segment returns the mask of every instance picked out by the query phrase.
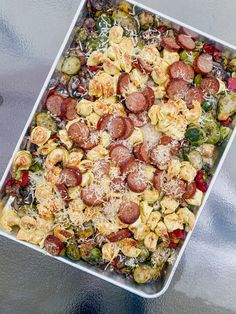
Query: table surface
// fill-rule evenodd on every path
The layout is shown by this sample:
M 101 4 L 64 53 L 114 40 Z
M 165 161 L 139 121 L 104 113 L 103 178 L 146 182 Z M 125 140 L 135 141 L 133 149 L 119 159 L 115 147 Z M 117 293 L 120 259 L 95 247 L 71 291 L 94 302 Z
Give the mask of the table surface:
M 232 147 L 207 203 L 168 291 L 159 299 L 145 300 L 103 281 L 8 240 L 0 237 L 0 312 L 25 314 L 32 313 L 114 313 L 192 313 L 223 314 L 236 312 L 236 197 L 235 189 L 236 185 L 235 157 L 236 152 L 236 142 Z M 43 0 L 0 0 L 0 93 L 5 101 L 0 107 L 0 175 L 2 175 L 27 119 L 79 4 L 79 0 Z M 165 0 L 140 0 L 140 2 L 178 19 L 217 37 L 236 45 L 235 18 L 236 5 L 235 0 L 222 1 L 218 0 L 181 0 L 177 1 Z

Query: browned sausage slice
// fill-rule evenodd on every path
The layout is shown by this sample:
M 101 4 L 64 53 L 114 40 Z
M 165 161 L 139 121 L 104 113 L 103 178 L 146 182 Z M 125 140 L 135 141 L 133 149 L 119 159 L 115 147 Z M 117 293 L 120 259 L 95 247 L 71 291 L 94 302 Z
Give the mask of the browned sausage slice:
M 122 229 L 115 233 L 113 233 L 108 236 L 108 240 L 111 242 L 116 242 L 121 240 L 125 238 L 130 238 L 132 234 L 131 233 L 129 229 L 127 228 L 123 229 Z
M 80 144 L 84 142 L 88 139 L 89 135 L 89 129 L 87 125 L 85 123 L 81 122 L 75 122 L 70 126 L 68 130 L 68 134 L 72 141 L 77 144 Z
M 164 182 L 162 182 L 162 191 L 168 196 L 172 198 L 179 199 L 181 199 L 186 190 L 186 184 L 183 180 L 177 179 L 170 179 L 172 180 L 167 180 Z
M 144 112 L 136 114 L 132 113 L 129 114 L 129 117 L 133 122 L 136 128 L 137 127 L 142 127 L 148 123 L 149 121 L 148 113 L 145 110 Z
M 96 177 L 100 178 L 104 176 L 108 176 L 110 172 L 110 164 L 107 160 L 103 159 L 101 159 L 96 161 L 95 161 L 94 165 L 93 172 L 95 176 Z
M 197 39 L 199 35 L 195 32 L 184 27 L 183 26 L 182 31 L 183 33 L 189 36 L 194 39 Z
M 59 177 L 59 181 L 61 184 L 65 184 L 68 187 L 75 187 L 81 184 L 82 180 L 82 175 L 79 169 L 74 167 L 72 168 L 66 168 L 62 170 Z
M 126 130 L 126 122 L 124 117 L 118 116 L 113 118 L 112 118 L 108 125 L 108 130 L 113 140 L 114 139 L 118 139 L 122 138 L 125 134 Z
M 118 213 L 118 217 L 122 223 L 128 224 L 132 224 L 139 218 L 140 214 L 140 209 L 137 203 L 130 201 L 131 202 L 122 203 L 119 209 Z
M 157 145 L 151 150 L 150 157 L 153 164 L 160 168 L 162 168 L 167 165 L 170 161 L 172 157 L 171 151 L 171 147 L 170 147 L 166 145 Z
M 132 65 L 136 68 L 141 72 L 145 74 L 151 73 L 153 69 L 152 68 L 152 67 L 145 62 L 145 61 L 140 58 L 137 58 L 137 59 L 133 61 Z
M 64 248 L 64 244 L 55 236 L 53 235 L 49 235 L 45 238 L 44 242 L 44 246 L 47 252 L 52 255 L 55 256 L 61 255 L 60 254 Z
M 146 100 L 148 107 L 152 107 L 150 106 L 154 105 L 155 101 L 155 95 L 153 89 L 150 87 L 148 86 L 143 90 L 143 94 Z
M 187 185 L 185 193 L 183 195 L 183 199 L 189 199 L 193 197 L 196 191 L 196 183 L 194 182 L 192 182 Z
M 132 192 L 139 193 L 143 192 L 147 187 L 147 180 L 144 174 L 139 171 L 135 171 L 130 173 L 129 174 L 127 178 L 127 182 L 128 186 Z
M 134 148 L 134 153 L 135 157 L 141 161 L 146 162 L 144 163 L 149 163 L 150 161 L 150 153 L 149 148 L 147 143 L 143 143 L 136 145 Z
M 192 101 L 197 101 L 201 104 L 205 101 L 203 92 L 200 88 L 196 87 L 193 87 L 189 89 L 186 95 L 186 96 L 185 100 L 188 108 L 191 109 L 192 107 Z
M 60 117 L 62 113 L 62 107 L 61 109 L 62 103 L 63 103 L 65 99 L 58 95 L 53 95 L 49 97 L 48 98 L 46 102 L 46 107 L 50 113 L 51 113 L 55 116 Z
M 117 94 L 119 95 L 123 95 L 127 92 L 129 84 L 130 84 L 130 77 L 128 73 L 122 73 L 119 77 L 117 85 Z
M 134 113 L 139 113 L 144 111 L 147 110 L 148 106 L 145 96 L 140 92 L 134 92 L 126 98 L 126 106 L 128 109 L 129 110 Z
M 185 81 L 181 79 L 173 79 L 168 83 L 166 91 L 170 99 L 176 100 L 183 99 L 185 98 L 187 93 L 189 89 L 189 87 L 188 82 Z
M 81 198 L 85 205 L 86 204 L 88 206 L 97 206 L 102 204 L 105 196 L 105 193 L 102 187 L 102 186 L 94 184 L 91 185 L 86 187 L 81 190 Z
M 72 120 L 76 118 L 77 114 L 76 107 L 77 103 L 75 99 L 71 98 L 67 98 L 62 104 L 66 106 L 65 111 L 65 118 L 68 120 Z
M 132 134 L 134 130 L 134 124 L 132 120 L 128 117 L 124 118 L 124 119 L 126 126 L 125 133 L 122 137 L 121 139 L 125 139 L 129 138 Z
M 220 85 L 218 80 L 214 77 L 206 77 L 202 79 L 201 84 L 200 86 L 204 94 L 211 95 L 215 95 L 219 91 Z
M 121 143 L 110 150 L 110 155 L 111 159 L 116 165 L 120 166 L 124 165 L 124 164 L 132 159 L 132 155 L 129 149 L 123 145 Z
M 98 130 L 101 131 L 99 130 L 103 131 L 106 130 L 110 121 L 112 117 L 112 115 L 110 114 L 105 114 L 103 115 L 102 115 L 98 122 L 97 127 Z
M 162 188 L 162 186 L 164 179 L 164 171 L 157 170 L 154 175 L 153 180 L 153 184 L 154 188 L 158 190 L 160 192 Z
M 138 170 L 140 166 L 140 162 L 136 161 L 138 160 L 131 159 L 129 160 L 125 163 L 120 166 L 120 170 L 122 175 L 128 175 L 130 173 Z
M 68 191 L 65 185 L 66 184 L 56 184 L 56 187 L 61 197 L 64 202 L 68 202 L 70 199 L 68 193 Z
M 94 131 L 95 132 L 91 132 L 89 138 L 86 140 L 80 143 L 80 147 L 84 149 L 85 150 L 90 150 L 97 146 L 99 142 L 99 138 L 98 133 Z
M 183 48 L 185 50 L 189 51 L 194 50 L 196 46 L 194 41 L 191 37 L 191 36 L 184 34 L 179 34 L 177 38 L 177 41 L 181 48 Z
M 172 52 L 177 52 L 180 48 L 180 47 L 177 43 L 175 39 L 171 37 L 167 37 L 163 39 L 162 42 L 162 46 L 168 50 Z
M 169 73 L 171 78 L 174 79 L 182 79 L 187 82 L 191 82 L 194 78 L 194 71 L 192 67 L 182 61 L 178 61 L 169 66 Z
M 206 53 L 203 53 L 197 57 L 194 62 L 194 68 L 196 72 L 202 75 L 208 74 L 208 73 L 212 71 L 213 67 L 213 60 L 211 55 Z

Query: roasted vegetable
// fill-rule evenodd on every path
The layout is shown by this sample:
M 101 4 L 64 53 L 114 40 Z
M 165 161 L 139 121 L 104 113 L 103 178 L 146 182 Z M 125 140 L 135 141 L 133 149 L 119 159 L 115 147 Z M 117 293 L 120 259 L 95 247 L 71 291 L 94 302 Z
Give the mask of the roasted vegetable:
M 141 29 L 144 30 L 146 30 L 152 27 L 154 23 L 154 19 L 153 15 L 147 12 L 144 11 L 140 13 L 138 17 Z
M 75 56 L 70 56 L 66 58 L 65 58 L 63 62 L 62 67 L 61 69 L 63 73 L 70 75 L 74 75 L 78 73 L 80 71 L 81 65 L 79 58 Z
M 37 114 L 35 120 L 36 118 L 36 125 L 39 126 L 46 128 L 52 132 L 52 133 L 56 133 L 57 131 L 57 125 L 53 118 L 47 113 L 45 112 L 41 112 Z
M 229 93 L 231 94 L 223 95 L 220 99 L 218 105 L 218 114 L 217 118 L 221 121 L 226 120 L 232 115 L 235 113 L 236 113 L 236 93 Z
M 229 63 L 227 66 L 228 69 L 233 72 L 236 71 L 236 58 L 233 58 Z
M 100 249 L 98 248 L 94 248 L 92 249 L 88 252 L 85 254 L 84 255 L 81 251 L 81 256 L 83 260 L 93 265 L 101 263 L 103 261 L 102 257 L 102 253 Z
M 209 144 L 216 144 L 220 139 L 220 129 L 218 124 L 211 112 L 204 114 L 201 120 L 201 124 L 206 134 L 207 138 L 206 142 Z
M 78 245 L 75 241 L 72 241 L 68 243 L 66 249 L 66 254 L 68 258 L 74 261 L 78 261 L 82 258 L 81 257 L 80 251 Z
M 88 37 L 88 30 L 85 28 L 81 28 L 77 30 L 75 34 L 75 39 L 76 43 L 78 43 L 82 42 L 82 43 L 86 41 Z
M 106 49 L 108 45 L 108 37 L 102 36 L 104 37 L 100 36 L 102 37 L 93 37 L 88 40 L 87 47 L 88 50 L 92 50 L 93 51 L 98 50 L 102 51 Z
M 93 226 L 91 222 L 87 222 L 89 223 L 85 223 L 83 227 L 77 229 L 75 232 L 76 237 L 85 239 L 91 237 L 94 233 L 95 231 Z
M 192 127 L 188 128 L 185 134 L 186 137 L 189 141 L 192 146 L 198 146 L 204 143 L 207 139 L 205 131 L 201 128 L 197 127 Z
M 107 34 L 112 26 L 113 25 L 113 21 L 111 17 L 108 14 L 104 13 L 102 14 L 101 14 L 97 20 L 96 25 L 96 29 L 97 29 L 99 33 Z
M 155 268 L 145 264 L 137 267 L 135 269 L 133 273 L 134 279 L 138 284 L 142 284 L 147 283 L 152 280 L 156 279 L 160 274 L 160 270 L 159 268 Z
M 128 14 L 123 11 L 119 10 L 115 10 L 113 13 L 112 17 L 114 21 L 114 24 L 117 24 L 121 26 L 125 29 L 126 32 L 131 33 L 138 33 L 139 29 L 138 23 L 137 22 L 134 17 Z
M 13 170 L 16 171 L 28 170 L 30 167 L 32 163 L 32 156 L 30 152 L 29 151 L 21 150 L 16 155 L 13 162 Z
M 232 130 L 228 127 L 221 126 L 220 129 L 220 141 L 218 142 L 222 143 L 225 139 L 227 139 L 232 132 Z
M 143 248 L 142 246 L 141 251 L 137 259 L 138 259 L 139 262 L 143 262 L 145 261 L 149 258 L 150 254 L 148 249 L 144 247 Z

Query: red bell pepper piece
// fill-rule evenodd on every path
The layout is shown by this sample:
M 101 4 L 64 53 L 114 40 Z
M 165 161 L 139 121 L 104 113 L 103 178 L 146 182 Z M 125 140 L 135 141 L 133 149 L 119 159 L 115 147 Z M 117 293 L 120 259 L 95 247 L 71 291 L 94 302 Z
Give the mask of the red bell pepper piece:
M 229 91 L 236 92 L 236 78 L 229 78 L 228 81 L 228 87 Z
M 180 239 L 185 239 L 186 235 L 186 231 L 183 229 L 178 229 L 174 230 L 175 231 L 169 233 L 169 237 L 171 238 Z
M 100 66 L 88 66 L 88 69 L 93 72 L 96 72 L 102 69 L 102 67 Z
M 26 187 L 29 182 L 29 173 L 30 172 L 27 171 L 23 172 L 22 178 L 20 182 L 20 186 L 22 187 Z
M 178 243 L 170 242 L 169 245 L 170 248 L 176 249 L 178 247 Z

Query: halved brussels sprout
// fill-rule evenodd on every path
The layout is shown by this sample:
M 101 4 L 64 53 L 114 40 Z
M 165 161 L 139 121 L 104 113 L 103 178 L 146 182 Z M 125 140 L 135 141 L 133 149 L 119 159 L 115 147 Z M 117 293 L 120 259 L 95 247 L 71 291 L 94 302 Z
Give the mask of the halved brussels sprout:
M 213 106 L 213 102 L 212 102 L 208 100 L 207 100 L 203 102 L 202 107 L 205 112 L 209 112 L 212 108 Z
M 32 163 L 32 156 L 30 152 L 28 151 L 22 150 L 18 152 L 17 153 L 14 159 L 13 164 L 13 171 L 15 171 L 28 170 L 30 167 Z
M 96 51 L 97 50 L 103 51 L 107 48 L 109 40 L 108 41 L 108 37 L 103 36 L 103 37 L 101 36 L 99 37 L 93 37 L 88 40 L 87 47 L 88 50 Z
M 130 15 L 120 10 L 115 10 L 113 13 L 112 17 L 114 21 L 114 24 L 117 24 L 124 28 L 128 33 L 138 33 L 139 29 L 138 23 L 133 16 Z
M 199 74 L 197 74 L 194 79 L 194 83 L 196 86 L 200 86 L 202 80 L 202 76 Z
M 53 118 L 47 113 L 45 112 L 41 112 L 37 114 L 35 119 L 36 121 L 36 125 L 39 126 L 44 127 L 51 131 L 52 133 L 56 133 L 57 131 L 57 125 Z
M 146 30 L 150 28 L 154 25 L 154 19 L 153 15 L 147 12 L 144 11 L 140 13 L 138 17 L 141 29 L 144 30 Z
M 138 284 L 143 284 L 147 283 L 152 280 L 156 279 L 160 274 L 160 270 L 159 268 L 155 268 L 145 264 L 137 267 L 135 269 L 133 273 L 134 279 Z
M 147 248 L 143 247 L 139 249 L 141 249 L 141 251 L 137 259 L 138 259 L 139 262 L 143 262 L 147 260 L 149 258 L 150 254 L 149 250 Z
M 108 14 L 104 13 L 100 15 L 97 20 L 96 25 L 96 29 L 97 29 L 99 33 L 108 33 L 113 24 L 113 20 L 112 19 Z
M 80 70 L 81 66 L 80 59 L 78 57 L 74 56 L 70 56 L 66 58 L 65 58 L 62 65 L 61 71 L 66 74 L 69 75 L 76 75 Z
M 66 249 L 66 254 L 68 258 L 74 261 L 79 261 L 81 258 L 81 256 L 79 248 L 76 242 L 74 241 L 72 241 L 68 243 Z
M 199 146 L 205 142 L 206 142 L 207 139 L 205 131 L 202 128 L 198 127 L 191 127 L 189 128 L 188 128 L 185 134 L 186 137 L 189 141 L 192 146 Z
M 91 222 L 87 222 L 89 223 L 85 223 L 83 227 L 77 229 L 75 232 L 76 237 L 85 239 L 91 237 L 94 233 L 95 231 L 93 226 Z
M 217 118 L 221 121 L 226 120 L 232 115 L 235 113 L 236 113 L 236 93 L 229 93 L 231 94 L 224 95 L 221 97 L 218 103 L 218 114 Z
M 214 117 L 211 113 L 206 113 L 206 114 L 202 116 L 201 124 L 206 134 L 207 138 L 206 142 L 209 144 L 216 144 L 220 139 L 220 129 L 218 124 Z
M 98 248 L 94 248 L 88 252 L 86 253 L 88 254 L 83 255 L 81 251 L 81 256 L 83 260 L 93 265 L 101 263 L 103 261 L 102 257 L 102 253 L 100 249 Z
M 232 130 L 228 127 L 221 126 L 220 129 L 220 143 L 221 143 L 226 139 L 227 139 L 232 132 Z
M 88 30 L 84 28 L 81 28 L 77 30 L 75 34 L 75 39 L 76 43 L 80 44 L 78 43 L 82 42 L 82 43 L 86 41 L 88 37 Z
M 232 72 L 236 71 L 236 58 L 233 58 L 229 63 L 227 66 L 228 70 L 232 71 Z

